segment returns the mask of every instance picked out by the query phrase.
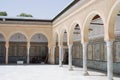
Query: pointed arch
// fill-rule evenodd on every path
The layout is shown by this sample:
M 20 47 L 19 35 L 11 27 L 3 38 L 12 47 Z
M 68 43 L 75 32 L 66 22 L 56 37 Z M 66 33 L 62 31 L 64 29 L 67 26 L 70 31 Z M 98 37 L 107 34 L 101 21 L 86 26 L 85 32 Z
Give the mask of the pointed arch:
M 103 16 L 100 12 L 96 11 L 92 11 L 92 12 L 88 14 L 83 24 L 83 31 L 81 31 L 81 38 L 82 36 L 81 40 L 82 38 L 81 42 L 83 42 L 81 43 L 88 42 L 88 34 L 89 30 L 88 32 L 89 26 L 92 20 L 96 15 L 101 16 L 99 17 L 103 20 L 102 21 L 104 25 L 104 21 L 105 21 Z M 104 26 L 104 30 L 105 32 L 105 28 Z

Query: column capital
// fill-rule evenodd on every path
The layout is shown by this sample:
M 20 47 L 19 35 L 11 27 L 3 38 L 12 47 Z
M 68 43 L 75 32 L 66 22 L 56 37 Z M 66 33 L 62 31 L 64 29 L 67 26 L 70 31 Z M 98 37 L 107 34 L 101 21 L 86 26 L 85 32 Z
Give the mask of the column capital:
M 49 42 L 48 47 L 52 47 L 55 46 L 56 48 L 56 43 L 50 43 Z
M 87 47 L 88 43 L 89 42 L 84 42 L 86 43 L 82 43 L 83 47 Z
M 27 48 L 30 48 L 30 42 L 27 42 Z
M 63 47 L 63 45 L 58 45 L 59 47 Z
M 63 42 L 58 42 L 58 46 L 63 46 Z
M 107 44 L 105 45 L 109 47 L 110 46 L 112 46 L 114 41 L 106 41 Z
M 68 44 L 68 48 L 70 46 L 73 46 L 73 44 Z
M 9 42 L 7 41 L 5 45 L 6 48 L 9 48 Z

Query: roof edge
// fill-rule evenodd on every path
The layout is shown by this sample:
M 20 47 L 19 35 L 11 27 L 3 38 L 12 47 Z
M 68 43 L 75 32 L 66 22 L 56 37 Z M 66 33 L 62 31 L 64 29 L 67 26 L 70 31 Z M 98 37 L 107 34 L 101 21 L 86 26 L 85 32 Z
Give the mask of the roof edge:
M 52 19 L 52 23 L 53 22 L 59 17 L 72 7 L 81 0 L 75 0 L 71 3 L 64 9 L 56 16 Z
M 21 17 L 15 18 L 3 16 L 0 17 L 0 19 L 4 19 L 14 21 L 34 21 L 47 22 L 51 22 L 52 23 L 53 22 L 63 14 L 77 3 L 81 0 L 75 0 L 72 2 L 65 8 L 58 14 L 52 19 L 47 19 L 49 20 L 45 19 L 39 19 L 35 18 Z

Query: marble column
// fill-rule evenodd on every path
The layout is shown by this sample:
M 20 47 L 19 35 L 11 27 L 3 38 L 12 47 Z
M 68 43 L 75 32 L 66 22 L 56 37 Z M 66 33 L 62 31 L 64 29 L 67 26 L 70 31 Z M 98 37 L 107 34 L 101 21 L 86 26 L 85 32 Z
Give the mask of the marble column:
M 62 46 L 59 46 L 59 67 L 62 67 Z
M 83 72 L 84 70 L 83 75 L 85 76 L 89 75 L 87 71 L 87 43 L 83 43 L 82 46 L 83 44 Z
M 64 48 L 62 48 L 61 59 L 62 57 L 62 63 L 64 60 Z
M 31 63 L 30 62 L 30 58 L 29 60 L 30 57 L 29 55 L 30 53 L 30 42 L 28 42 L 27 45 L 27 64 Z
M 107 48 L 107 74 L 108 80 L 113 80 L 113 41 L 108 41 L 106 42 Z
M 6 50 L 6 59 L 5 63 L 8 64 L 8 52 L 9 46 L 9 42 L 6 42 L 6 46 L 5 44 Z
M 51 63 L 51 49 L 49 45 L 48 48 L 48 63 Z
M 70 44 L 69 46 L 68 44 L 69 52 L 69 70 L 73 70 L 72 65 L 72 44 Z
M 52 63 L 55 64 L 55 46 L 53 46 L 53 52 Z

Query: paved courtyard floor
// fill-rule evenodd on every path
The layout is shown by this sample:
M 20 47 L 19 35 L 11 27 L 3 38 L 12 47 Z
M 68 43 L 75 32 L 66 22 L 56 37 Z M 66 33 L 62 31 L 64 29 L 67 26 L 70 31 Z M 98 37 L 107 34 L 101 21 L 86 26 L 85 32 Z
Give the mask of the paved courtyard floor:
M 6 66 L 8 65 L 3 66 L 5 65 L 0 65 L 0 80 L 107 80 L 106 74 L 90 70 L 89 69 L 89 74 L 91 75 L 87 76 L 83 76 L 82 68 L 74 67 L 73 66 L 74 70 L 73 71 L 69 71 L 68 68 L 68 66 L 66 65 L 62 66 L 64 67 L 60 67 L 57 65 L 10 65 Z M 120 77 L 114 77 L 114 80 L 120 80 Z

